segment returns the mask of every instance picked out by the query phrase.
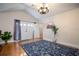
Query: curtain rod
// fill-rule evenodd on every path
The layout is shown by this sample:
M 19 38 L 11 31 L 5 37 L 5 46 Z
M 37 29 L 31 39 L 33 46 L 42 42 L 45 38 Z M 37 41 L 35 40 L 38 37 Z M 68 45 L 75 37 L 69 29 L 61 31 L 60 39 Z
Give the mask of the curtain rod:
M 36 24 L 37 23 L 42 24 L 42 23 L 30 21 L 22 20 L 20 20 L 20 21 L 32 23 Z M 14 20 L 18 20 L 20 19 L 16 19 Z
M 22 20 L 20 20 L 20 21 L 32 23 L 36 24 L 37 22 L 28 21 Z M 14 20 L 18 20 L 20 19 L 16 19 Z
M 20 20 L 20 21 L 32 23 L 38 23 L 36 22 L 28 21 L 22 20 Z

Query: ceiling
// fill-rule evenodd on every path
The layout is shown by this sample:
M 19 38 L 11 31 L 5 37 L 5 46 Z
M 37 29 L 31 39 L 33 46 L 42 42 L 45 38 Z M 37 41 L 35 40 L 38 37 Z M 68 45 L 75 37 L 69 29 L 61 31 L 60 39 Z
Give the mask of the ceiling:
M 34 17 L 38 19 L 42 19 L 48 17 L 52 17 L 52 16 L 63 12 L 68 11 L 72 9 L 79 8 L 79 4 L 77 3 L 48 3 L 49 11 L 50 12 L 44 15 L 39 14 L 37 9 L 40 5 L 40 3 L 36 4 L 38 3 L 34 4 L 35 3 L 31 4 L 33 3 L 0 3 L 0 12 L 9 11 L 16 11 L 20 10 L 25 11 L 32 15 Z

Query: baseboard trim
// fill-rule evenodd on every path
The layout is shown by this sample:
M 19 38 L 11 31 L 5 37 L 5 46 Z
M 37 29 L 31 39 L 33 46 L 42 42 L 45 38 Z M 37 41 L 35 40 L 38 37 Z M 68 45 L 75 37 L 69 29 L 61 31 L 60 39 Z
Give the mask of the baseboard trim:
M 15 41 L 8 41 L 8 43 L 17 42 Z M 0 43 L 0 44 L 4 44 L 6 42 L 3 41 L 1 42 Z
M 59 44 L 66 46 L 77 49 L 79 49 L 79 46 L 67 43 L 63 42 L 56 42 Z

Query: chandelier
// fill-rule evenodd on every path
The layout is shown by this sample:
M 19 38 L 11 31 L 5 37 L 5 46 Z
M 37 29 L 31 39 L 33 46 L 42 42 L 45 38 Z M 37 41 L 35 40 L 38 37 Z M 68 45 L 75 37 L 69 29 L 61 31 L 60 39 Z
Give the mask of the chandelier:
M 50 11 L 49 10 L 45 3 L 42 4 L 42 5 L 38 10 L 39 13 L 42 14 L 46 14 Z

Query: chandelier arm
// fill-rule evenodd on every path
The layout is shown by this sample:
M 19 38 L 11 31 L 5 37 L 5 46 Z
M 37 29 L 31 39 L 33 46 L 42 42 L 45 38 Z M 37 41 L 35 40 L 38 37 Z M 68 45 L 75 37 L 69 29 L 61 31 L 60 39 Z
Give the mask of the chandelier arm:
M 42 2 L 42 6 L 38 9 L 38 12 L 41 14 L 45 14 L 49 12 L 49 11 L 48 7 L 44 6 L 47 4 L 43 3 Z

